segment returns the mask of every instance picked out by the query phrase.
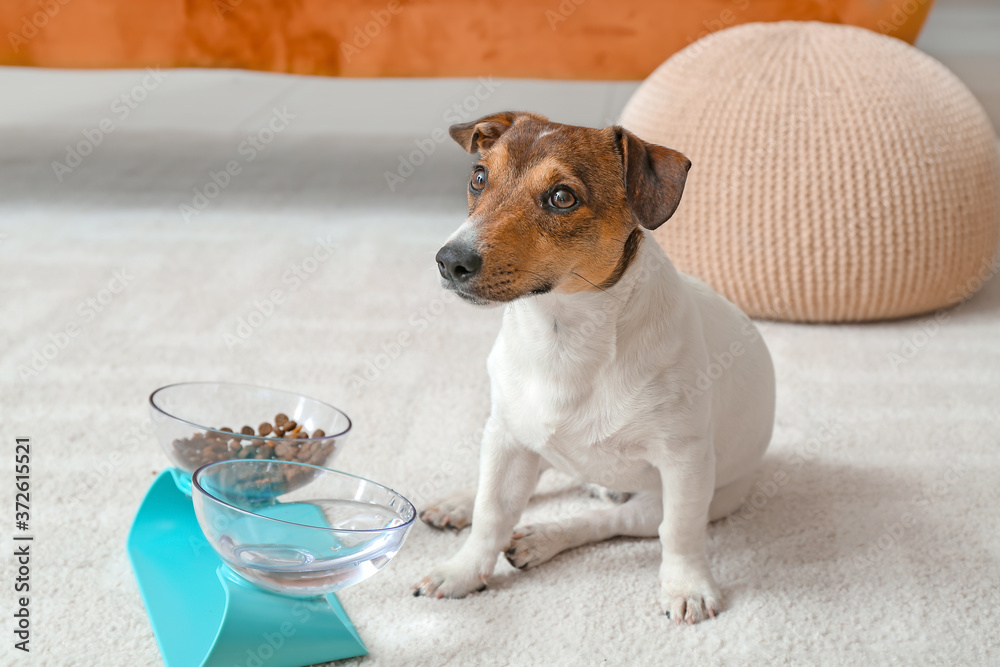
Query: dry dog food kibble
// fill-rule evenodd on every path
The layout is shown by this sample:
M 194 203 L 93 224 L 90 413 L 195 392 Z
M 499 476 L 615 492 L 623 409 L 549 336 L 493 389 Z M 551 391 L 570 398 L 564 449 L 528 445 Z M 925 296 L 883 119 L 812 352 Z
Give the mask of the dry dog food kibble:
M 187 438 L 174 440 L 173 445 L 176 457 L 189 472 L 209 463 L 232 459 L 273 459 L 322 465 L 335 450 L 334 441 L 317 442 L 316 439 L 327 436 L 322 429 L 317 429 L 310 436 L 303 426 L 290 419 L 282 412 L 274 417 L 273 424 L 263 421 L 255 432 L 251 426 L 243 426 L 238 434 L 228 427 L 222 427 L 216 430 L 196 433 Z

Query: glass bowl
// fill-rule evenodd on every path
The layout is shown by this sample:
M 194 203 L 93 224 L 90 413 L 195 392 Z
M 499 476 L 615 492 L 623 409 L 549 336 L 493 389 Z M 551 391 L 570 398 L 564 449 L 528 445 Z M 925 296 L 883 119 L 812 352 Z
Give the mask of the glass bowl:
M 375 574 L 399 551 L 417 515 L 412 504 L 394 490 L 359 477 L 309 464 L 285 461 L 248 459 L 213 463 L 198 469 L 192 477 L 192 498 L 197 519 L 210 544 L 224 562 L 246 579 L 266 589 L 282 594 L 306 597 L 324 595 L 355 584 Z
M 149 397 L 150 411 L 156 437 L 175 467 L 190 475 L 201 466 L 222 460 L 245 459 L 295 461 L 318 465 L 328 464 L 342 447 L 352 423 L 343 412 L 321 401 L 289 392 L 243 384 L 216 382 L 190 382 L 169 385 L 156 390 Z M 283 417 L 287 419 L 279 429 L 278 421 Z

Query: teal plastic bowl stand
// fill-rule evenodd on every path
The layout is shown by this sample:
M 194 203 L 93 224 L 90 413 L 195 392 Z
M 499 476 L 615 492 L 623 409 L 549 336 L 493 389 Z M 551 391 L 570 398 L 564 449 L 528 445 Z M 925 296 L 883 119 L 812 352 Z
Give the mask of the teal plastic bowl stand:
M 190 490 L 190 477 L 174 468 L 161 472 L 145 496 L 131 528 L 127 543 L 129 558 L 166 667 L 206 667 L 242 665 L 249 667 L 299 667 L 368 654 L 367 650 L 335 594 L 301 599 L 272 593 L 245 580 L 223 563 L 205 538 L 195 516 L 191 499 L 184 490 Z

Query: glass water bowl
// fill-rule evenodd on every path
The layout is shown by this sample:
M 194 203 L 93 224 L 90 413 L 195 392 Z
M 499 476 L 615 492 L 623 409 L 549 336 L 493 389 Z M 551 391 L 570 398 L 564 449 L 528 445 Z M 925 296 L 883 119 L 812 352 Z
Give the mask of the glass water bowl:
M 308 597 L 328 594 L 365 580 L 386 565 L 399 550 L 413 524 L 416 512 L 412 504 L 397 492 L 369 480 L 319 466 L 296 462 L 248 459 L 217 462 L 198 469 L 192 477 L 192 498 L 197 519 L 210 544 L 225 563 L 246 579 L 266 589 L 288 595 Z

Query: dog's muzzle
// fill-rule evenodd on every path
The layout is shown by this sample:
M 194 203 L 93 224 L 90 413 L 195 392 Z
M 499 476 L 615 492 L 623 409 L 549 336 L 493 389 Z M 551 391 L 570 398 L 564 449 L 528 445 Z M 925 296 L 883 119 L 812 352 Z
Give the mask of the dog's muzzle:
M 455 289 L 468 283 L 475 277 L 482 265 L 482 259 L 471 244 L 457 239 L 443 246 L 436 255 L 436 261 L 441 277 Z

